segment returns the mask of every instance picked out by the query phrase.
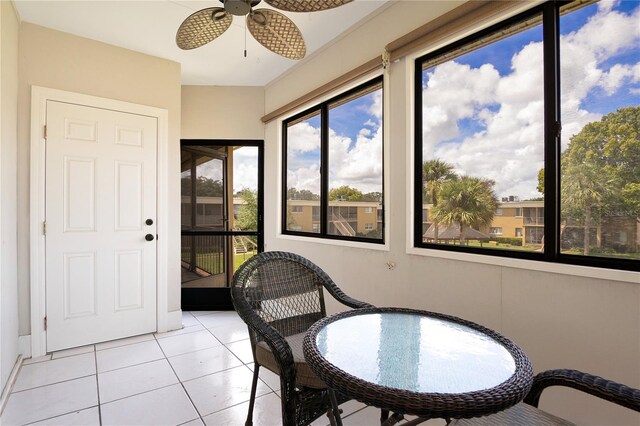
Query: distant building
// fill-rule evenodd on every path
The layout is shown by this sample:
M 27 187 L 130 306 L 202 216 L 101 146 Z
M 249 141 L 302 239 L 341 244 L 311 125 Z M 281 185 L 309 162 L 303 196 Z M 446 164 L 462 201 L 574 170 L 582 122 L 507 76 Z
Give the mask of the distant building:
M 544 227 L 544 201 L 507 201 L 500 204 L 495 213 L 492 223 L 488 226 L 478 229 L 481 233 L 486 234 L 493 238 L 516 238 L 521 240 L 523 245 L 539 245 L 543 243 Z M 430 219 L 431 204 L 423 204 L 423 210 L 422 221 L 424 230 L 428 230 L 432 223 Z M 512 197 L 514 200 L 518 197 Z
M 223 226 L 224 214 L 223 197 L 201 196 L 196 197 L 195 227 L 219 227 Z M 191 196 L 182 196 L 181 205 L 181 210 L 182 226 L 187 228 L 191 227 Z M 233 205 L 234 219 L 237 219 L 237 214 L 241 205 L 245 204 L 245 201 L 239 198 L 233 198 Z
M 330 201 L 328 215 L 328 233 L 334 235 L 353 236 L 373 233 L 382 229 L 382 205 L 375 201 L 368 202 L 362 201 Z M 288 230 L 295 231 L 316 233 L 320 232 L 320 202 L 316 200 L 287 200 L 287 206 Z

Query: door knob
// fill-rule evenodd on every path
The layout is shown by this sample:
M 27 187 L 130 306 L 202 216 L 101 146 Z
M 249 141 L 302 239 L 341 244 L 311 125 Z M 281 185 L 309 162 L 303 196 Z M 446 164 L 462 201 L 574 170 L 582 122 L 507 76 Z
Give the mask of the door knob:
M 145 221 L 146 225 L 151 226 L 149 225 L 153 225 L 153 223 L 154 223 L 152 219 L 148 218 L 150 219 L 148 219 Z
M 154 236 L 151 234 L 146 234 L 145 239 L 147 241 L 152 241 L 154 240 Z

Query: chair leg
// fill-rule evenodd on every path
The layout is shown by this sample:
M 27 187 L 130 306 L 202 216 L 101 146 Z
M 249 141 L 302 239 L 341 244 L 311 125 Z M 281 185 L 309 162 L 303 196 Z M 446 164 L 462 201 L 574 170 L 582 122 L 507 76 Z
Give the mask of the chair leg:
M 327 389 L 331 404 L 331 411 L 333 415 L 329 417 L 332 426 L 343 426 L 341 418 L 340 411 L 334 391 L 330 388 Z M 333 421 L 331 421 L 333 416 Z
M 252 419 L 253 415 L 253 411 L 255 400 L 256 391 L 260 365 L 254 362 L 254 371 L 251 390 L 249 408 L 246 423 L 245 421 L 245 426 L 252 426 L 253 424 Z

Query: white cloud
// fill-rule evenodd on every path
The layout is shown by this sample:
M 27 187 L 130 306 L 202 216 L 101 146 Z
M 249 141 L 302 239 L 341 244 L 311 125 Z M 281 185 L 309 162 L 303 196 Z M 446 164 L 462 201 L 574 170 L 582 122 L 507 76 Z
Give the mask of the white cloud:
M 292 169 L 288 168 L 287 175 L 287 184 L 289 188 L 295 188 L 299 190 L 306 189 L 316 194 L 320 194 L 320 171 L 317 165 L 309 165 L 311 166 Z
M 246 188 L 254 191 L 257 190 L 258 166 L 258 147 L 241 147 L 233 151 L 233 164 L 234 170 L 233 175 L 234 179 L 233 184 L 233 189 L 234 193 Z
M 382 101 L 383 103 L 383 95 L 381 90 L 377 90 L 376 92 L 373 92 L 373 102 L 370 107 L 368 111 L 371 115 L 377 119 L 379 123 L 382 117 L 383 109 Z M 376 125 L 376 123 L 369 119 L 365 124 L 370 123 Z
M 299 190 L 305 189 L 320 195 L 320 128 L 312 126 L 309 122 L 303 121 L 288 128 L 287 141 L 287 184 L 289 188 L 295 188 Z
M 320 149 L 320 128 L 313 127 L 310 123 L 303 121 L 288 128 L 287 145 L 288 150 L 296 152 L 309 152 Z
M 500 78 L 498 71 L 491 65 L 484 65 L 477 69 L 454 62 L 447 62 L 435 68 L 428 75 L 427 85 L 423 89 L 423 144 L 430 149 L 438 142 L 459 136 L 457 121 L 463 118 L 470 117 L 477 111 L 480 106 L 493 103 L 495 99 L 495 87 Z
M 367 119 L 361 126 L 357 133 L 355 141 L 350 137 L 336 133 L 333 129 L 329 129 L 329 184 L 330 188 L 346 185 L 356 188 L 365 193 L 382 191 L 382 128 L 381 124 L 382 110 L 382 94 L 378 91 L 373 94 L 372 98 L 373 102 L 367 106 L 366 111 L 369 115 Z M 288 162 L 287 183 L 290 188 L 305 189 L 320 194 L 319 148 L 320 142 L 320 129 L 312 127 L 309 123 L 303 122 L 290 127 L 288 139 Z
M 382 126 L 378 128 L 371 136 L 361 130 L 353 147 L 349 148 L 353 141 L 349 138 L 338 135 L 330 129 L 329 144 L 329 187 L 334 188 L 346 185 L 356 188 L 365 193 L 382 191 Z
M 479 176 L 495 180 L 497 196 L 517 195 L 523 198 L 540 196 L 536 189 L 538 171 L 543 165 L 543 105 L 542 42 L 532 42 L 525 46 L 511 58 L 510 73 L 501 76 L 491 63 L 475 68 L 450 61 L 429 71 L 427 84 L 423 89 L 423 155 L 424 159 L 439 158 L 452 164 L 460 174 Z M 614 2 L 606 1 L 607 5 L 600 5 L 599 10 L 582 28 L 561 38 L 561 52 L 563 145 L 587 123 L 601 118 L 601 114 L 588 111 L 588 105 L 583 105 L 585 98 L 596 89 L 612 96 L 627 84 L 640 81 L 640 64 L 612 64 L 606 63 L 615 55 L 630 47 L 637 46 L 640 41 L 640 6 L 629 16 L 611 10 Z M 459 120 L 473 121 L 479 130 L 474 135 L 462 135 Z M 640 89 L 628 88 L 631 93 Z M 439 143 L 454 139 L 449 143 Z
M 637 81 L 640 77 L 640 63 L 633 66 L 616 64 L 607 72 L 603 72 L 599 86 L 602 87 L 609 96 L 614 95 L 626 81 Z

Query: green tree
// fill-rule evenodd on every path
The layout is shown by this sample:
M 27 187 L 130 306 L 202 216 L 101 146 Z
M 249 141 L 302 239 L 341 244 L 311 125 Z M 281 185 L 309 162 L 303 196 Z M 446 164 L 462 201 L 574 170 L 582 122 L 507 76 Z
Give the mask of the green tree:
M 601 209 L 615 191 L 615 178 L 590 163 L 584 163 L 563 167 L 561 193 L 562 205 L 562 218 L 565 222 L 568 218 L 572 218 L 583 224 L 583 255 L 590 255 L 590 229 L 593 222 L 600 224 L 601 218 Z
M 538 183 L 536 188 L 539 193 L 544 194 L 544 168 L 541 168 L 538 173 L 537 176 Z
M 460 229 L 460 245 L 465 244 L 465 233 L 466 229 L 490 224 L 499 205 L 498 199 L 493 190 L 494 182 L 490 180 L 467 176 L 463 176 L 455 180 L 450 180 L 443 183 L 439 193 L 439 203 L 433 209 L 432 221 L 436 224 L 458 224 Z
M 216 180 L 203 176 L 198 176 L 195 183 L 197 196 L 220 197 L 223 195 L 223 184 L 220 180 Z M 181 191 L 182 195 L 191 195 L 192 181 L 190 176 L 181 177 Z
M 287 200 L 309 200 L 316 201 L 320 199 L 319 195 L 316 194 L 306 189 L 298 190 L 295 188 L 289 188 L 287 191 Z
M 617 189 L 610 193 L 609 199 L 605 200 L 609 209 L 630 211 L 632 216 L 640 216 L 640 212 L 635 208 L 637 200 L 634 187 L 640 183 L 640 107 L 626 107 L 604 116 L 600 121 L 588 123 L 580 132 L 572 137 L 568 146 L 562 157 L 562 166 L 568 168 L 583 164 L 589 164 L 599 169 L 600 173 L 609 177 L 608 180 L 616 181 Z
M 438 195 L 444 183 L 449 181 L 456 180 L 458 177 L 454 170 L 453 166 L 445 162 L 438 159 L 435 159 L 424 162 L 422 168 L 423 192 L 423 201 L 426 202 L 430 200 L 434 208 L 438 206 Z M 434 241 L 438 242 L 438 224 L 434 222 Z
M 245 188 L 236 194 L 237 197 L 244 201 L 240 206 L 235 222 L 235 226 L 242 230 L 257 230 L 258 223 L 257 218 L 258 207 L 257 204 L 257 192 Z
M 362 201 L 363 194 L 360 190 L 344 185 L 343 186 L 329 190 L 328 197 L 329 201 L 334 201 L 338 200 L 347 201 Z
M 374 202 L 382 203 L 383 196 L 381 192 L 369 192 L 371 193 L 366 193 L 362 195 L 361 201 Z
M 605 210 L 612 211 L 625 211 L 625 216 L 636 217 L 640 216 L 640 205 L 638 201 L 640 193 L 640 107 L 626 107 L 604 116 L 600 121 L 588 123 L 581 131 L 570 139 L 568 146 L 562 156 L 561 189 L 561 210 L 564 223 L 568 219 L 573 219 L 582 224 L 584 230 L 583 253 L 589 255 L 589 228 L 596 223 L 599 236 L 602 219 L 606 214 Z

